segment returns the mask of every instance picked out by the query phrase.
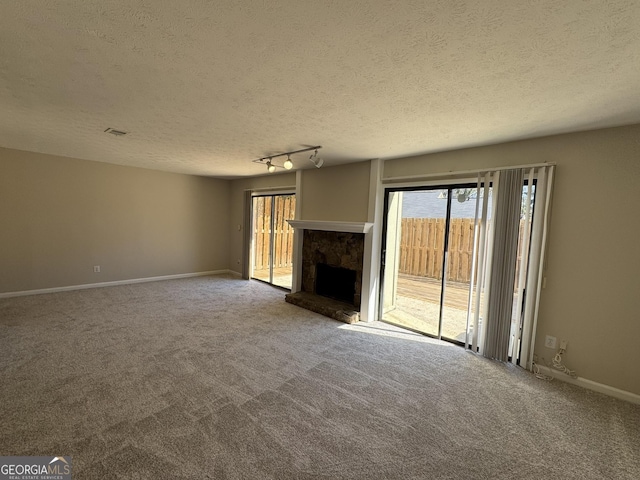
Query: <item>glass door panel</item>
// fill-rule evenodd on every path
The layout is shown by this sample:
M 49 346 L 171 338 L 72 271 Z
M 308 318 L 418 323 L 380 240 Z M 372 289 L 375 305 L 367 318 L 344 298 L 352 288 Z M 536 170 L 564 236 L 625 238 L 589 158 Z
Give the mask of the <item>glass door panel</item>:
M 293 246 L 294 230 L 287 221 L 294 219 L 295 211 L 295 195 L 279 195 L 274 197 L 274 220 L 273 225 L 274 235 L 272 271 L 273 271 L 271 283 L 284 288 L 291 289 L 292 285 L 293 257 Z
M 387 192 L 386 241 L 385 246 L 381 320 L 425 333 L 432 336 L 439 336 L 440 317 L 441 313 L 442 275 L 444 252 L 444 242 L 447 212 L 447 189 L 442 189 Z
M 447 273 L 444 284 L 442 326 L 441 337 L 447 339 L 462 343 L 466 342 L 467 314 L 470 305 L 472 315 L 476 308 L 475 296 L 469 301 L 469 288 L 475 284 L 475 277 L 471 282 L 474 241 L 474 233 L 476 204 L 480 203 L 477 208 L 482 208 L 484 190 L 480 191 L 481 198 L 477 198 L 477 192 L 475 188 L 453 188 L 451 192 L 451 201 L 449 227 L 447 243 L 446 266 Z M 489 197 L 487 201 L 488 215 L 491 216 L 491 189 L 489 189 Z M 472 324 L 470 328 L 470 335 L 473 329 Z
M 253 197 L 253 208 L 252 212 L 253 220 L 253 240 L 252 263 L 252 278 L 258 279 L 267 282 L 271 283 L 271 240 L 272 196 L 260 196 L 258 197 Z
M 253 233 L 252 258 L 252 273 L 251 277 L 280 287 L 291 289 L 292 284 L 293 240 L 294 231 L 286 220 L 294 219 L 295 209 L 295 195 L 277 195 L 257 196 L 253 197 L 252 213 Z

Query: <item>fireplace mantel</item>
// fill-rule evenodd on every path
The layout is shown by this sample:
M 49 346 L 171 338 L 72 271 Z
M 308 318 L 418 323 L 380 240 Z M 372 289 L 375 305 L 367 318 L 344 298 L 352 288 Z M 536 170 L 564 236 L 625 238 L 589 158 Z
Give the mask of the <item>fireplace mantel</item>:
M 373 226 L 373 223 L 367 222 L 353 222 L 331 221 L 299 220 L 287 220 L 290 225 L 295 229 L 301 229 L 339 232 L 362 233 L 367 234 Z
M 346 310 L 335 310 L 336 305 L 321 307 L 318 312 L 348 323 L 356 321 L 370 321 L 375 319 L 371 306 L 372 300 L 370 281 L 371 267 L 371 250 L 374 240 L 375 224 L 371 222 L 357 222 L 310 220 L 287 220 L 295 232 L 293 247 L 293 273 L 291 294 L 287 295 L 287 301 L 312 310 L 311 304 L 318 308 L 317 296 L 312 302 L 308 297 L 315 296 L 315 284 L 310 284 L 311 275 L 315 273 L 315 269 L 318 262 L 350 269 L 357 271 L 353 305 L 350 308 L 348 303 L 339 302 Z M 327 235 L 343 247 L 337 248 L 327 248 L 318 238 L 328 240 L 323 235 Z M 302 255 L 308 240 L 312 251 L 313 261 L 309 262 L 309 253 Z M 300 297 L 301 303 L 295 303 L 293 297 Z

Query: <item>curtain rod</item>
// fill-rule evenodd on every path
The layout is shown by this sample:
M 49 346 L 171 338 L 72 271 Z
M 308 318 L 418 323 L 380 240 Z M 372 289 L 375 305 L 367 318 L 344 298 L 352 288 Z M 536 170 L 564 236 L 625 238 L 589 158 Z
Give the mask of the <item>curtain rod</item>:
M 512 166 L 494 167 L 481 169 L 454 171 L 440 173 L 420 174 L 390 177 L 384 177 L 380 180 L 383 183 L 395 181 L 411 180 L 415 180 L 433 178 L 445 178 L 449 176 L 477 175 L 481 173 L 486 173 L 498 171 L 526 168 L 532 168 L 550 166 L 556 166 L 556 162 L 546 162 L 542 163 L 519 165 Z

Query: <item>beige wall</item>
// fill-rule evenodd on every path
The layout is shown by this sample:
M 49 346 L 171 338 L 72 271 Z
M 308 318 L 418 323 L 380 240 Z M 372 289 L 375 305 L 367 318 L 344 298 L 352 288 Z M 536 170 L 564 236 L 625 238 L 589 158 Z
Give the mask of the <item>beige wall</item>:
M 370 161 L 325 168 L 305 170 L 302 173 L 302 183 L 301 187 L 302 205 L 301 219 L 306 220 L 341 221 L 349 221 L 366 222 L 368 217 Z
M 19 291 L 222 269 L 227 269 L 229 181 L 181 175 L 6 149 L 0 150 L 0 292 Z M 93 273 L 93 265 L 101 265 L 101 273 Z
M 550 364 L 555 351 L 544 348 L 544 335 L 549 334 L 570 341 L 564 362 L 581 377 L 640 395 L 640 347 L 640 252 L 638 248 L 640 236 L 640 215 L 637 211 L 640 174 L 640 125 L 571 134 L 387 161 L 384 177 L 437 173 L 549 161 L 557 163 L 546 272 L 547 282 L 542 294 L 535 354 Z
M 294 171 L 288 173 L 246 178 L 231 181 L 229 203 L 229 244 L 228 269 L 241 274 L 242 269 L 241 262 L 243 250 L 244 212 L 244 193 L 248 190 L 263 191 L 284 190 L 295 191 L 296 181 L 296 175 Z

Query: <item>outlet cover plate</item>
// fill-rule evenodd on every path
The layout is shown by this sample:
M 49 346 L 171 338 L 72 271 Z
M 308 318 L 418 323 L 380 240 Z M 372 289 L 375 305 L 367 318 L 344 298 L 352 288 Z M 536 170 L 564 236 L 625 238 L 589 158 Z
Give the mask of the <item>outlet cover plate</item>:
M 545 347 L 555 349 L 557 340 L 556 337 L 550 336 L 551 335 L 546 335 L 545 340 Z

